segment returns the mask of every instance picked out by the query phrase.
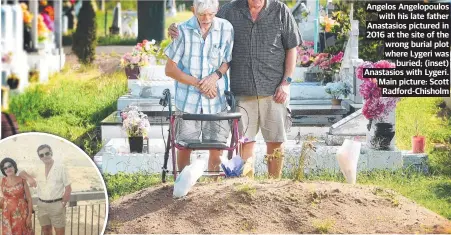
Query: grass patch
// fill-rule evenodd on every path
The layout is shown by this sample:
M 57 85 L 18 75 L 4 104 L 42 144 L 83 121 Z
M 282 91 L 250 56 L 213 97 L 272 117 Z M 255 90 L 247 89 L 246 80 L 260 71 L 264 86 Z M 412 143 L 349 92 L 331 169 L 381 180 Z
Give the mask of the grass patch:
M 335 225 L 335 221 L 330 219 L 325 219 L 327 220 L 318 220 L 313 222 L 313 225 L 314 227 L 319 233 L 324 234 L 329 233 L 334 226 Z
M 434 151 L 434 144 L 438 143 L 451 146 L 451 117 L 439 117 L 437 114 L 441 112 L 440 104 L 444 103 L 443 98 L 403 98 L 398 104 L 396 110 L 396 144 L 398 148 L 408 150 L 412 149 L 411 142 L 411 138 L 416 134 L 415 127 L 415 120 L 418 121 L 419 134 L 426 137 L 426 149 L 430 162 L 431 170 L 444 174 L 451 175 L 451 151 L 446 150 L 442 151 Z
M 143 189 L 160 184 L 161 182 L 161 174 L 131 173 L 125 173 L 121 172 L 114 175 L 108 174 L 104 174 L 103 177 L 104 178 L 110 200 L 116 200 L 121 197 Z M 168 177 L 168 181 L 172 181 L 172 177 Z
M 76 70 L 66 68 L 60 73 L 53 75 L 48 83 L 31 86 L 22 94 L 11 97 L 10 108 L 10 112 L 16 115 L 21 132 L 41 132 L 54 134 L 69 140 L 84 150 L 88 155 L 92 156 L 99 151 L 102 144 L 100 137 L 100 122 L 111 113 L 116 110 L 117 99 L 126 92 L 126 79 L 124 73 L 102 74 L 97 69 L 90 67 L 83 67 Z
M 96 12 L 97 33 L 98 41 L 98 46 L 113 45 L 134 45 L 138 42 L 135 37 L 122 37 L 115 35 L 109 35 L 109 28 L 111 26 L 113 19 L 113 10 L 107 12 L 107 26 L 105 29 L 105 12 Z M 186 11 L 182 12 L 177 12 L 177 15 L 172 17 L 167 17 L 165 20 L 165 31 L 164 36 L 167 37 L 167 28 L 173 23 L 180 23 L 185 21 L 192 17 L 193 15 L 191 11 Z M 73 41 L 68 38 L 72 36 L 65 36 L 68 37 L 64 40 L 66 44 L 64 45 L 69 45 Z
M 423 206 L 443 216 L 448 219 L 451 219 L 451 178 L 444 175 L 426 175 L 410 171 L 401 170 L 393 172 L 385 171 L 362 172 L 357 175 L 357 184 L 373 185 L 393 190 Z M 324 173 L 316 175 L 310 175 L 306 178 L 311 181 L 321 180 L 325 181 L 346 182 L 342 174 Z M 399 202 L 394 196 L 392 202 L 394 207 L 395 206 L 399 205 Z
M 248 184 L 242 184 L 244 185 L 240 185 L 236 187 L 236 191 L 239 192 L 243 193 L 249 196 L 251 196 L 256 193 L 256 189 L 255 187 Z
M 109 28 L 111 27 L 113 20 L 113 10 L 108 10 L 107 13 L 107 24 L 105 29 L 105 12 L 103 11 L 97 11 L 96 14 L 97 34 L 97 37 L 104 37 L 108 35 L 109 35 Z
M 133 37 L 121 37 L 117 35 L 111 35 L 107 36 L 100 36 L 97 38 L 98 44 L 99 46 L 116 45 L 136 45 L 137 43 L 137 38 Z

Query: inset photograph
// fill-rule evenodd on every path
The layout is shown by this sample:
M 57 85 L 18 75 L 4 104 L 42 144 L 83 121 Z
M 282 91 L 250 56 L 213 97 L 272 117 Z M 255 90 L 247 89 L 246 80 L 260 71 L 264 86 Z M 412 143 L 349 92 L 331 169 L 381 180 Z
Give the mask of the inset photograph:
M 105 183 L 98 169 L 88 155 L 75 145 L 67 140 L 53 135 L 41 133 L 26 133 L 12 136 L 0 141 L 0 190 L 1 234 L 5 235 L 28 234 L 57 235 L 72 234 L 85 235 L 104 234 L 108 212 L 108 203 Z

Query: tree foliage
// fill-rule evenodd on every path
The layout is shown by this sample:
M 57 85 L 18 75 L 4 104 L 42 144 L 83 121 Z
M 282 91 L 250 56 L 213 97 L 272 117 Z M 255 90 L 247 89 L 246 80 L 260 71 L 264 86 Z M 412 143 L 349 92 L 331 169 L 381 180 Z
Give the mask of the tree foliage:
M 94 61 L 95 57 L 95 51 L 97 43 L 96 32 L 97 28 L 96 21 L 96 14 L 93 8 L 91 1 L 83 1 L 82 6 L 79 13 L 78 19 L 78 24 L 75 32 L 73 35 L 73 41 L 72 50 L 79 60 L 80 64 L 90 64 Z

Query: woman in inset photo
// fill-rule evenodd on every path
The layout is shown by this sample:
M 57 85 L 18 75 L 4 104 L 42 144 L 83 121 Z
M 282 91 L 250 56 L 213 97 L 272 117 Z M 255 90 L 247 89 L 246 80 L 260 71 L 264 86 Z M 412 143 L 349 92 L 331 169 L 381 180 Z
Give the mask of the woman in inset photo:
M 1 171 L 4 176 L 1 181 L 1 191 L 3 196 L 0 200 L 0 204 L 2 209 L 2 235 L 14 235 L 18 234 L 23 235 L 32 235 L 32 212 L 33 208 L 31 194 L 27 182 L 17 175 L 18 169 L 16 162 L 10 158 L 4 158 L 0 163 Z

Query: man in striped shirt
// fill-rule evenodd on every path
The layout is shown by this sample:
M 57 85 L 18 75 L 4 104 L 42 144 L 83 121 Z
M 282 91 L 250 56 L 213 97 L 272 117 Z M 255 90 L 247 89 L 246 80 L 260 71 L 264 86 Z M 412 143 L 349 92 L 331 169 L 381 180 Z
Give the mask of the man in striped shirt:
M 187 21 L 179 25 L 180 36 L 171 43 L 165 50 L 168 60 L 166 66 L 166 75 L 175 79 L 175 103 L 176 111 L 180 113 L 203 114 L 215 114 L 227 112 L 226 100 L 224 91 L 228 89 L 228 78 L 226 74 L 232 53 L 234 33 L 232 25 L 226 20 L 215 17 L 219 6 L 218 0 L 194 0 L 192 9 L 194 16 Z M 202 140 L 226 142 L 230 131 L 228 121 L 204 122 L 178 119 L 176 123 L 177 142 L 198 139 L 202 133 Z M 209 171 L 215 171 L 219 170 L 221 150 L 210 150 Z M 177 156 L 178 169 L 182 170 L 190 161 L 191 150 L 179 150 Z
M 240 131 L 249 141 L 243 144 L 242 158 L 247 161 L 246 165 L 253 167 L 255 138 L 260 130 L 267 146 L 267 154 L 272 154 L 277 147 L 283 149 L 283 144 L 287 139 L 287 133 L 291 126 L 291 112 L 289 107 L 290 95 L 290 85 L 295 68 L 297 54 L 296 47 L 302 43 L 302 38 L 294 18 L 289 8 L 279 0 L 233 0 L 223 5 L 216 16 L 230 21 L 234 28 L 234 38 L 233 59 L 230 64 L 230 89 L 236 96 L 238 110 L 241 112 Z M 180 31 L 171 25 L 168 32 L 172 38 L 180 37 Z M 277 172 L 270 172 L 268 166 L 268 174 L 277 176 Z

